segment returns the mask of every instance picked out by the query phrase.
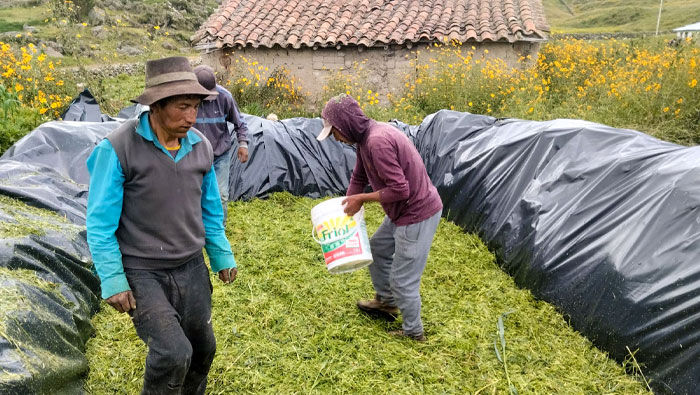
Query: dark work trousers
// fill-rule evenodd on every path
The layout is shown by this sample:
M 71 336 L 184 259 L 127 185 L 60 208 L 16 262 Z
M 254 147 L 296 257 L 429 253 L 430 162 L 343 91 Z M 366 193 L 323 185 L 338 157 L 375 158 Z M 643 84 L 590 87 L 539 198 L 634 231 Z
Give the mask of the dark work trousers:
M 207 268 L 202 255 L 176 268 L 167 270 L 146 270 L 126 269 L 125 273 L 136 302 L 136 309 L 130 313 L 138 336 L 147 344 L 148 348 L 142 394 L 154 395 L 167 394 L 205 394 L 207 376 L 215 355 L 216 343 L 211 320 L 211 297 L 212 287 Z

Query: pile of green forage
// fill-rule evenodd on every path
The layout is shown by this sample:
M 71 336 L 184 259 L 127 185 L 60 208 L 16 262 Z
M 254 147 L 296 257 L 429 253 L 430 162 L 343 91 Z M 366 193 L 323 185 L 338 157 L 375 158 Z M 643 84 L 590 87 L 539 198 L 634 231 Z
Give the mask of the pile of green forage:
M 497 266 L 495 259 L 478 237 L 463 232 L 458 226 L 443 220 L 438 228 L 422 283 L 423 317 L 428 342 L 422 343 L 390 337 L 386 331 L 400 328 L 400 320 L 392 323 L 372 319 L 357 311 L 355 300 L 374 296 L 367 268 L 349 274 L 331 275 L 326 270 L 320 248 L 311 237 L 310 209 L 321 201 L 275 193 L 270 199 L 230 203 L 227 233 L 237 259 L 240 274 L 234 284 L 224 286 L 212 274 L 214 321 L 218 349 L 209 378 L 208 393 L 482 393 L 558 393 L 565 394 L 649 393 L 632 366 L 626 366 L 631 374 L 567 325 L 565 319 L 549 304 L 535 300 L 527 290 L 518 289 L 510 277 Z M 142 382 L 146 351 L 128 317 L 103 304 L 103 310 L 92 319 L 98 333 L 88 344 L 89 375 L 84 388 L 91 394 L 138 393 Z M 368 205 L 366 219 L 370 236 L 384 216 L 379 205 Z
M 0 360 L 0 393 L 4 384 L 24 380 L 24 374 L 45 378 L 61 373 L 76 373 L 85 367 L 80 351 L 76 347 L 74 355 L 62 355 L 54 350 L 61 349 L 61 341 L 54 342 L 44 334 L 54 334 L 53 329 L 61 330 L 60 324 L 55 322 L 56 305 L 70 310 L 75 306 L 60 293 L 59 285 L 46 279 L 51 274 L 25 269 L 10 268 L 12 256 L 24 253 L 21 248 L 17 248 L 16 244 L 31 237 L 41 238 L 51 232 L 54 236 L 60 232 L 67 241 L 76 238 L 83 227 L 72 224 L 65 218 L 51 211 L 29 206 L 20 200 L 0 195 L 0 276 L 0 344 L 5 343 L 9 347 L 2 351 L 3 356 Z M 2 368 L 6 366 L 21 365 L 22 375 Z M 48 328 L 43 332 L 35 326 L 40 321 L 50 326 L 55 324 L 57 328 Z M 51 310 L 38 300 L 53 306 Z

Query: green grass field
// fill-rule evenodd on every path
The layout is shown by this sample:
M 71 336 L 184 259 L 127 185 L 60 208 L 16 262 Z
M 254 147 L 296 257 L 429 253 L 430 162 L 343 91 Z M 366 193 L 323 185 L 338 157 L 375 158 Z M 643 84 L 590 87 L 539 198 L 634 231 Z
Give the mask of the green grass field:
M 230 203 L 227 231 L 239 264 L 239 277 L 232 285 L 224 286 L 212 275 L 214 320 L 218 346 L 217 355 L 209 377 L 209 393 L 390 393 L 394 394 L 437 393 L 509 393 L 505 367 L 498 360 L 494 350 L 499 316 L 512 311 L 505 319 L 506 364 L 511 382 L 520 394 L 646 394 L 645 386 L 568 326 L 566 320 L 550 305 L 534 299 L 528 291 L 516 288 L 512 279 L 497 267 L 493 256 L 476 236 L 463 233 L 456 225 L 443 221 L 438 229 L 422 284 L 423 316 L 428 342 L 423 344 L 391 337 L 386 331 L 400 328 L 400 322 L 388 323 L 368 318 L 356 309 L 355 300 L 374 296 L 367 269 L 344 275 L 330 275 L 325 269 L 320 247 L 311 239 L 310 209 L 320 201 L 276 193 L 268 200 Z M 146 352 L 128 317 L 105 305 L 93 320 L 97 332 L 86 348 L 91 369 L 85 387 L 90 394 L 137 393 L 141 385 Z M 367 220 L 370 235 L 383 218 L 379 205 L 371 205 Z
M 0 33 L 12 31 L 22 31 L 25 24 L 26 25 L 40 27 L 46 25 L 45 19 L 48 15 L 45 11 L 45 7 L 18 7 L 14 8 L 10 8 L 0 9 Z
M 542 0 L 548 21 L 553 33 L 645 32 L 655 32 L 660 2 L 659 0 Z M 675 28 L 700 21 L 700 2 L 693 0 L 664 0 L 663 4 L 659 31 L 669 31 Z M 568 11 L 573 10 L 573 14 Z

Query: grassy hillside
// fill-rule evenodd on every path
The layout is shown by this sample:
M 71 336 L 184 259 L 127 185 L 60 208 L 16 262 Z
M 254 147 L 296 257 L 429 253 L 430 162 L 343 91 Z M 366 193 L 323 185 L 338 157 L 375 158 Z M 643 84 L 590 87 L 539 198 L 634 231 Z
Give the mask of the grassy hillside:
M 609 32 L 655 32 L 660 0 L 542 0 L 549 23 L 553 33 L 586 33 Z M 664 0 L 663 5 L 659 31 L 668 31 L 674 28 L 700 21 L 700 2 L 696 0 Z

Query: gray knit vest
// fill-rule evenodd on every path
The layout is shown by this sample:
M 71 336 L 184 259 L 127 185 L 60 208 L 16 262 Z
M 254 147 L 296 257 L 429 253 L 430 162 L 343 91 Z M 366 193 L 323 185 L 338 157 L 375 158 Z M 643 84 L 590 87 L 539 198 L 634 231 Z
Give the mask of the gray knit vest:
M 122 211 L 116 235 L 123 258 L 123 267 L 134 269 L 167 269 L 177 267 L 200 254 L 205 243 L 205 236 L 201 205 L 203 176 L 212 168 L 213 154 L 210 144 L 201 133 L 192 129 L 203 141 L 193 145 L 192 151 L 176 163 L 164 152 L 136 132 L 137 120 L 129 120 L 106 137 L 115 151 L 125 175 Z

